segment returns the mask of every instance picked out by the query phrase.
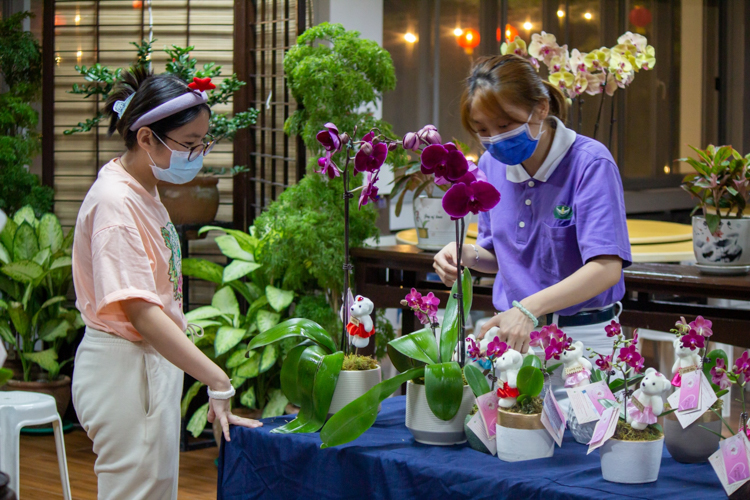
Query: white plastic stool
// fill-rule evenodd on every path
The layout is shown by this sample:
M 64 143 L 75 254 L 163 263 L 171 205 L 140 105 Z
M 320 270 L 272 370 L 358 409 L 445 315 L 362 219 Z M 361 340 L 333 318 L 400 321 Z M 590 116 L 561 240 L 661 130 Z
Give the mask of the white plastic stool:
M 64 500 L 71 500 L 71 496 L 66 455 L 62 430 L 62 422 L 57 412 L 55 399 L 50 395 L 28 392 L 16 391 L 0 392 L 0 448 L 0 468 L 10 476 L 10 486 L 20 499 L 19 482 L 19 439 L 21 427 L 52 423 L 55 437 L 59 469 L 62 483 Z

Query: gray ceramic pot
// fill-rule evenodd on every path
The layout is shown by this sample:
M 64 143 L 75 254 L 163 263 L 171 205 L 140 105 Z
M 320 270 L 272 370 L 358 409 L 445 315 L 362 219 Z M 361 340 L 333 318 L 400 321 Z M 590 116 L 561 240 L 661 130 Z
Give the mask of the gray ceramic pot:
M 471 448 L 475 450 L 489 455 L 491 454 L 480 438 L 476 436 L 474 432 L 469 428 L 468 424 L 471 419 L 474 415 L 467 415 L 464 422 L 464 431 L 466 435 L 469 444 Z
M 594 430 L 598 421 L 589 422 L 581 425 L 578 421 L 572 406 L 570 405 L 567 418 L 568 423 L 568 427 L 577 443 L 588 445 L 593 435 Z
M 664 416 L 664 423 L 665 445 L 671 456 L 677 461 L 683 463 L 700 463 L 708 461 L 708 457 L 718 449 L 720 440 L 718 436 L 701 427 L 701 425 L 717 433 L 721 433 L 721 422 L 718 416 L 709 410 L 694 423 L 683 429 L 674 413 Z

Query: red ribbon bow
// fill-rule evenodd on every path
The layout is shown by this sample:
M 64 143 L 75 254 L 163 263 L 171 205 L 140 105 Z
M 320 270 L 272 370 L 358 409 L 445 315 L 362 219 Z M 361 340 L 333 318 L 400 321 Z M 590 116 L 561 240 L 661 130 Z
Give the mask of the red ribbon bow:
M 511 388 L 506 381 L 503 386 L 497 389 L 497 396 L 500 398 L 516 398 L 519 396 L 519 392 L 517 388 Z
M 211 82 L 211 77 L 202 78 L 194 77 L 192 83 L 188 84 L 189 88 L 194 90 L 203 91 L 212 90 L 217 87 Z

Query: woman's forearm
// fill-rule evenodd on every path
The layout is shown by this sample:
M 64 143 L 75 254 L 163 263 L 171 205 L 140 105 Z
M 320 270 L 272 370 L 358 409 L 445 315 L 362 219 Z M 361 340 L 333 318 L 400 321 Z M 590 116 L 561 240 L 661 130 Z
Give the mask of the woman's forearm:
M 622 260 L 616 256 L 601 256 L 591 260 L 577 271 L 565 279 L 522 300 L 521 304 L 531 312 L 538 317 L 568 308 L 586 301 L 596 296 L 615 285 L 619 281 L 622 270 Z
M 497 274 L 499 269 L 496 256 L 493 253 L 478 245 L 473 244 L 467 245 L 463 245 L 462 258 L 462 263 L 464 266 L 481 273 L 488 274 Z
M 142 300 L 132 300 L 123 302 L 123 308 L 130 321 L 143 338 L 171 363 L 214 390 L 221 391 L 229 390 L 231 386 L 230 381 L 225 372 L 195 346 L 187 336 L 163 311 L 160 307 Z

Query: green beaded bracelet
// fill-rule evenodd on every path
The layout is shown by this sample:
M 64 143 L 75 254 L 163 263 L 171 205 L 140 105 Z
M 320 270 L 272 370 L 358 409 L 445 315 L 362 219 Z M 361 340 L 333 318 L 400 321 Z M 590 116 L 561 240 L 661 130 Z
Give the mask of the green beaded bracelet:
M 513 301 L 512 306 L 518 309 L 532 321 L 534 328 L 538 327 L 539 323 L 538 319 L 529 311 L 521 304 L 517 301 Z

